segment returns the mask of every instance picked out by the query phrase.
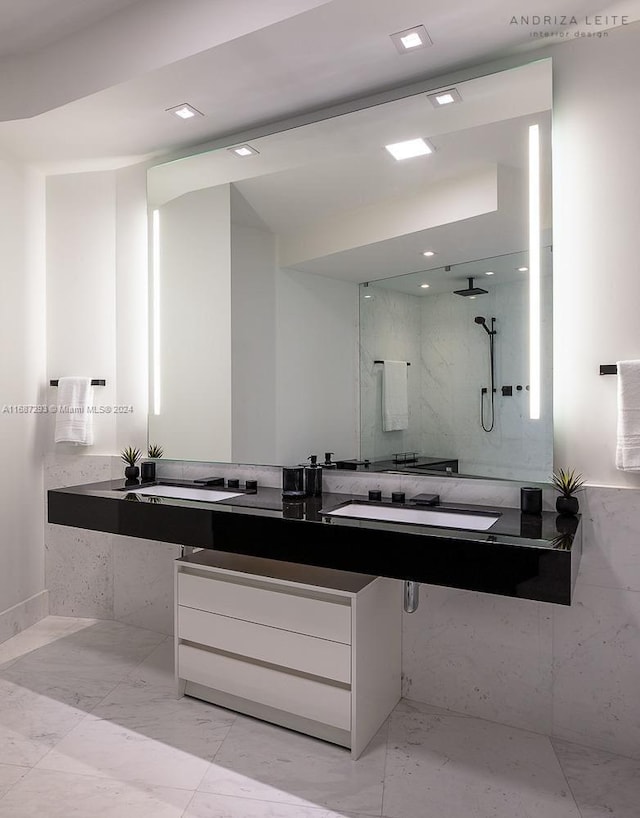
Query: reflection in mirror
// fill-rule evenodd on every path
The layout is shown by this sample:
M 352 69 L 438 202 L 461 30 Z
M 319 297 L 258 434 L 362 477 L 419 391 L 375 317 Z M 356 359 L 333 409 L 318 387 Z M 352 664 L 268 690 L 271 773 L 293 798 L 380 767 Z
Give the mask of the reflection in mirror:
M 547 481 L 552 471 L 551 338 L 551 246 L 545 246 L 541 254 L 542 354 L 542 406 L 540 420 L 531 420 L 529 408 L 528 307 L 528 252 L 519 252 L 386 279 L 360 286 L 362 457 L 372 460 L 372 468 L 420 472 L 436 470 L 499 478 Z M 410 362 L 407 372 L 408 419 L 404 430 L 383 431 L 383 366 L 375 362 L 387 359 Z
M 515 69 L 458 83 L 456 102 L 437 108 L 421 93 L 249 141 L 254 152 L 244 156 L 224 148 L 151 168 L 148 175 L 149 207 L 153 214 L 150 442 L 162 445 L 168 458 L 290 464 L 302 462 L 308 454 L 334 451 L 336 459 L 381 458 L 406 449 L 457 459 L 460 471 L 533 480 L 551 462 L 550 344 L 543 348 L 544 381 L 541 420 L 518 431 L 507 416 L 524 410 L 520 397 L 494 399 L 495 423 L 472 457 L 449 423 L 456 407 L 473 403 L 474 424 L 479 425 L 479 394 L 486 381 L 488 336 L 474 316 L 495 317 L 496 387 L 529 383 L 527 287 L 513 297 L 513 308 L 499 314 L 498 283 L 476 301 L 451 294 L 485 274 L 462 266 L 476 259 L 504 258 L 517 253 L 529 260 L 526 133 L 533 123 L 541 128 L 541 242 L 550 245 L 550 145 L 551 61 L 543 60 Z M 403 315 L 391 300 L 416 299 L 420 344 L 410 378 L 412 427 L 405 431 L 379 432 L 381 367 L 371 360 L 410 356 L 381 340 L 399 334 L 394 325 Z M 432 289 L 415 296 L 381 280 L 416 273 L 433 275 Z M 427 140 L 434 152 L 398 161 L 384 147 L 418 137 Z M 458 363 L 458 344 L 466 359 L 477 356 L 477 377 L 468 381 Z M 359 290 L 365 281 L 376 297 L 367 313 Z M 491 457 L 499 442 L 502 449 L 512 448 L 508 466 Z M 545 275 L 544 315 L 550 322 L 550 277 Z M 536 455 L 524 456 L 523 435 L 535 439 Z M 445 268 L 446 291 L 438 292 L 436 269 Z M 427 364 L 435 374 L 430 387 L 420 385 Z M 446 298 L 459 302 L 460 318 L 454 319 Z M 429 341 L 425 325 L 428 312 L 436 335 Z M 460 330 L 445 337 L 444 330 L 455 323 Z M 508 370 L 507 351 L 519 362 Z M 490 424 L 490 405 L 485 405 L 485 425 Z M 547 250 L 544 269 L 550 274 L 550 256 Z M 422 360 L 431 346 L 435 358 Z M 391 306 L 383 318 L 383 300 Z

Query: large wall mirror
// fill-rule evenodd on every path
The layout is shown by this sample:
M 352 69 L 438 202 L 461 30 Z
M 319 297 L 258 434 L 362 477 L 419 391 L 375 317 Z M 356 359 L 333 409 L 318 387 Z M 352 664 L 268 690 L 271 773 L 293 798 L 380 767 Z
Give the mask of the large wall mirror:
M 299 463 L 312 453 L 334 452 L 336 459 L 371 462 L 370 468 L 452 469 L 462 474 L 522 480 L 548 480 L 552 463 L 551 334 L 551 62 L 544 60 L 404 98 L 153 167 L 148 172 L 148 197 L 153 229 L 150 278 L 152 318 L 149 438 L 171 458 L 280 464 Z M 405 424 L 386 430 L 384 412 L 393 365 L 376 361 L 406 363 Z M 397 159 L 387 147 L 400 144 L 405 152 L 417 147 L 418 155 Z

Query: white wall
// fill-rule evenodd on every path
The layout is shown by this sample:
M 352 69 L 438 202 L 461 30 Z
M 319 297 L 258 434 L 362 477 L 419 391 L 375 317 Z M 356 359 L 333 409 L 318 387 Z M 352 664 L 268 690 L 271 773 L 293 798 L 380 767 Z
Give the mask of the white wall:
M 639 305 L 640 297 L 638 218 L 640 211 L 640 153 L 639 149 L 640 113 L 637 103 L 637 80 L 640 73 L 639 24 L 611 31 L 607 38 L 575 41 L 553 49 L 554 73 L 553 172 L 554 176 L 554 366 L 556 464 L 574 466 L 594 484 L 640 487 L 640 475 L 615 470 L 616 412 L 616 376 L 598 376 L 599 365 L 640 357 Z
M 186 194 L 164 205 L 159 211 L 160 256 L 159 263 L 160 285 L 160 309 L 161 403 L 159 415 L 150 414 L 149 441 L 163 447 L 166 457 L 228 461 L 231 457 L 231 300 L 230 185 L 221 185 Z
M 95 444 L 88 448 L 53 443 L 53 416 L 48 419 L 46 449 L 60 453 L 89 454 L 112 454 L 127 445 L 145 446 L 146 439 L 147 397 L 147 246 L 145 165 L 114 171 L 49 176 L 46 183 L 47 345 L 47 380 L 73 374 L 106 379 L 106 386 L 94 388 L 94 404 L 112 409 L 94 417 Z M 48 388 L 47 399 L 55 403 L 57 397 L 55 388 Z M 113 406 L 132 407 L 132 412 L 113 412 Z
M 4 159 L 0 164 L 0 246 L 1 250 L 0 345 L 3 351 L 3 361 L 0 370 L 0 403 L 4 406 L 42 404 L 46 399 L 45 379 L 44 228 L 44 182 L 39 175 L 16 163 Z M 43 415 L 19 414 L 3 411 L 0 415 L 0 449 L 4 466 L 0 480 L 1 501 L 0 506 L 0 642 L 45 614 L 47 608 L 43 607 L 34 619 L 32 610 L 25 620 L 26 607 L 20 605 L 44 590 L 43 520 L 39 511 L 43 502 L 42 467 Z M 14 611 L 5 613 L 15 605 Z
M 231 254 L 232 276 L 231 286 L 232 396 L 232 460 L 242 463 L 277 463 L 276 426 L 276 345 L 275 236 L 265 228 L 231 223 Z
M 278 462 L 284 465 L 302 463 L 309 454 L 323 455 L 325 451 L 333 451 L 338 459 L 356 457 L 359 451 L 358 394 L 358 288 L 356 284 L 281 268 L 277 273 L 277 396 Z

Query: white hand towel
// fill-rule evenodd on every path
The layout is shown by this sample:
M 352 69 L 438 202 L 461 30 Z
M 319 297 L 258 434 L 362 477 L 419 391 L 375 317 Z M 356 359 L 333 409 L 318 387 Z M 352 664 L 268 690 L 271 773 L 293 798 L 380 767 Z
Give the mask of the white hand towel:
M 617 361 L 618 402 L 616 467 L 621 470 L 640 470 L 640 360 Z
M 382 403 L 383 423 L 383 431 L 390 431 L 407 429 L 409 417 L 408 410 L 408 366 L 406 361 L 383 360 L 383 399 Z
M 58 384 L 58 410 L 56 415 L 55 434 L 55 443 L 65 442 L 80 445 L 89 446 L 93 444 L 93 414 L 90 410 L 93 405 L 93 388 L 91 384 L 91 378 L 81 377 L 61 377 Z

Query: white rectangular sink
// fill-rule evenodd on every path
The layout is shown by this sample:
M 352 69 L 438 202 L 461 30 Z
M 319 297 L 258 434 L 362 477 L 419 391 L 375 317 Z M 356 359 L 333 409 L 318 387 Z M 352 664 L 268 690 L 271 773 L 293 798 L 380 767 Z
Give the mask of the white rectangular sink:
M 399 522 L 468 530 L 487 530 L 499 519 L 499 515 L 482 513 L 415 508 L 380 506 L 355 502 L 351 502 L 325 514 L 331 516 L 392 522 Z
M 194 500 L 208 502 L 215 502 L 241 496 L 242 492 L 237 492 L 213 489 L 198 488 L 186 486 L 178 486 L 158 485 L 144 488 L 132 489 L 127 493 L 135 492 L 136 494 L 154 496 L 169 498 Z

